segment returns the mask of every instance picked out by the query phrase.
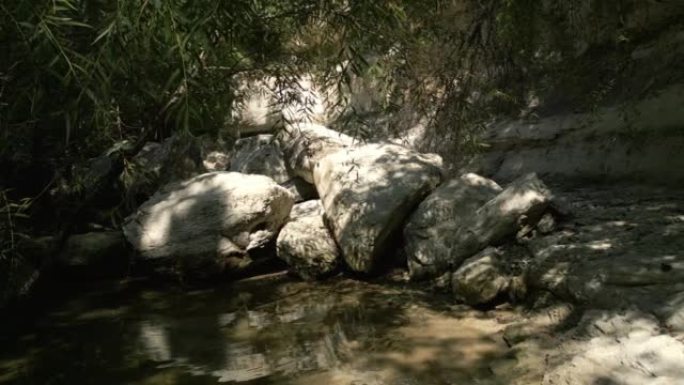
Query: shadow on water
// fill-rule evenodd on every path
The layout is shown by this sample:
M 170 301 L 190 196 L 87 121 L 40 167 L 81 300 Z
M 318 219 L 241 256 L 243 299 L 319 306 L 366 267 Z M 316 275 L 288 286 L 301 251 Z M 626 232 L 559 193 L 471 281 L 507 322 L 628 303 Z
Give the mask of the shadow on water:
M 416 291 L 340 279 L 314 285 L 293 280 L 285 274 L 247 281 L 208 290 L 186 291 L 154 288 L 146 284 L 131 282 L 96 291 L 77 286 L 61 301 L 32 320 L 2 327 L 0 334 L 0 384 L 203 384 L 226 383 L 264 384 L 314 384 L 323 383 L 408 384 L 453 383 L 457 380 L 492 377 L 487 365 L 491 359 L 505 354 L 505 349 L 494 335 L 500 327 L 493 315 L 452 308 L 440 299 Z

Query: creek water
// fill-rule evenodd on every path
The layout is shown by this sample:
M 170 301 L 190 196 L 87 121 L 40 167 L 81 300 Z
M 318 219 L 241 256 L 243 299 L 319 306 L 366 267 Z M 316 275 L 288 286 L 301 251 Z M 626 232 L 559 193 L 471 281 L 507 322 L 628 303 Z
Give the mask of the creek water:
M 455 305 L 447 298 L 398 284 L 378 284 L 337 278 L 323 283 L 305 283 L 280 274 L 204 290 L 156 287 L 131 281 L 113 284 L 72 287 L 30 318 L 5 317 L 0 332 L 0 384 L 328 384 L 394 384 L 505 384 L 509 350 L 501 337 L 501 330 L 517 316 L 506 310 L 479 312 Z

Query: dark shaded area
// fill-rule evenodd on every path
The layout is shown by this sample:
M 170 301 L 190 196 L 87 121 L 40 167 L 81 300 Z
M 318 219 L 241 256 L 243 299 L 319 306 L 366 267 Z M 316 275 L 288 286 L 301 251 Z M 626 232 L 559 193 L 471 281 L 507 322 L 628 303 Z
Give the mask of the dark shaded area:
M 100 383 L 106 384 L 137 383 L 161 384 L 176 381 L 195 384 L 216 383 L 217 380 L 254 384 L 315 383 L 315 376 L 353 363 L 357 371 L 370 373 L 388 367 L 408 384 L 434 383 L 451 378 L 481 378 L 492 377 L 487 370 L 488 361 L 497 357 L 485 355 L 481 362 L 470 368 L 448 368 L 440 358 L 424 366 L 394 361 L 391 351 L 399 351 L 405 354 L 423 349 L 448 352 L 452 348 L 470 342 L 447 339 L 416 339 L 406 342 L 399 331 L 416 323 L 413 310 L 416 306 L 461 317 L 471 317 L 472 313 L 453 309 L 445 298 L 417 291 L 408 287 L 356 282 L 336 279 L 315 285 L 293 281 L 283 275 L 192 291 L 166 286 L 162 288 L 147 281 L 115 282 L 107 285 L 66 287 L 62 293 L 54 293 L 53 302 L 30 318 L 11 318 L 3 320 L 0 337 L 0 384 L 52 383 L 57 384 Z M 448 357 L 448 361 L 458 361 L 458 357 Z

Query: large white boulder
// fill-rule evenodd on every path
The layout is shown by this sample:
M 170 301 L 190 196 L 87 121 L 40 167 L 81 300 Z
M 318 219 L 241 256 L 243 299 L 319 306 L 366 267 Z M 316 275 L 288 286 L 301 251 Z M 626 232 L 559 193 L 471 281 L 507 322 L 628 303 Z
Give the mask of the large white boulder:
M 229 266 L 239 266 L 241 261 L 248 260 L 247 251 L 261 247 L 273 239 L 286 220 L 294 203 L 292 194 L 268 177 L 228 172 L 215 172 L 201 175 L 179 183 L 167 185 L 146 202 L 132 215 L 126 219 L 123 229 L 127 239 L 145 260 L 170 263 L 186 274 L 206 276 L 222 272 Z
M 452 260 L 452 247 L 453 229 L 459 227 L 472 217 L 479 208 L 502 191 L 501 187 L 492 180 L 470 173 L 453 179 L 439 187 L 423 201 L 412 215 L 404 230 L 405 247 L 410 275 L 412 279 L 417 279 L 437 276 L 448 270 L 451 265 L 458 264 L 463 260 Z
M 344 148 L 350 147 L 355 144 L 355 140 L 351 137 L 320 125 L 300 123 L 286 126 L 278 135 L 278 139 L 284 154 L 286 164 L 292 175 L 300 177 L 310 183 L 314 183 L 313 170 L 317 162 L 327 155 Z
M 328 224 L 341 249 L 344 259 L 351 269 L 358 272 L 371 273 L 381 264 L 381 256 L 388 252 L 410 213 L 442 180 L 442 161 L 439 156 L 421 154 L 396 145 L 382 144 L 370 144 L 357 147 L 346 148 L 330 154 L 316 161 L 313 174 L 314 182 L 323 203 Z
M 339 264 L 340 254 L 337 246 L 324 221 L 324 212 L 320 200 L 313 200 L 295 205 L 290 215 L 290 220 L 282 229 L 277 240 L 277 251 L 278 257 L 286 262 L 294 272 L 304 279 L 313 280 L 327 276 L 336 270 Z

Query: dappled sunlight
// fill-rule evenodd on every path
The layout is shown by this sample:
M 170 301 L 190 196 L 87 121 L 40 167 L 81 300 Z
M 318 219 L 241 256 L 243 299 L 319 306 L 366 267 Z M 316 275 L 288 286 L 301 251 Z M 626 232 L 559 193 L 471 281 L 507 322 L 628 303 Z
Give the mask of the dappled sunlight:
M 420 154 L 395 145 L 369 144 L 333 152 L 319 161 L 314 170 L 315 183 L 322 200 L 329 226 L 339 244 L 346 262 L 355 271 L 368 273 L 382 266 L 380 253 L 388 253 L 387 247 L 393 248 L 390 242 L 400 235 L 401 226 L 415 208 L 442 180 L 442 162 L 439 156 Z
M 237 136 L 245 136 L 256 133 L 272 132 L 287 122 L 294 122 L 328 124 L 336 115 L 336 104 L 342 96 L 338 90 L 323 87 L 316 83 L 313 75 L 301 75 L 285 81 L 280 78 L 266 76 L 254 79 L 252 74 L 247 74 L 243 78 L 239 79 L 237 93 L 241 96 L 232 104 L 231 115 L 233 123 L 238 129 Z
M 522 192 L 513 194 L 513 195 L 508 197 L 500 207 L 502 215 L 518 210 L 521 204 L 526 204 L 529 202 L 544 202 L 549 198 L 545 196 L 536 191 L 529 190 Z
M 671 220 L 684 205 L 679 195 L 666 195 L 661 192 L 646 192 L 642 189 L 622 189 L 619 198 L 609 189 L 597 189 L 564 192 L 575 214 L 573 220 L 558 233 L 530 241 L 529 246 L 535 257 L 527 284 L 540 289 L 549 290 L 561 298 L 602 307 L 618 307 L 633 304 L 662 315 L 667 319 L 678 310 L 668 305 L 681 289 L 684 276 L 684 256 L 681 252 L 684 238 L 684 228 Z
M 646 383 L 665 384 L 675 384 L 684 377 L 684 368 L 681 364 L 684 360 L 684 348 L 682 343 L 667 335 L 661 333 L 658 323 L 652 316 L 634 311 L 623 312 L 616 314 L 612 312 L 591 311 L 585 314 L 571 333 L 574 339 L 564 343 L 561 355 L 553 361 L 558 364 L 546 374 L 544 384 L 551 384 L 564 378 L 572 378 L 580 383 L 590 384 L 602 379 L 608 383 L 631 385 L 638 385 Z
M 0 6 L 3 52 L 0 73 L 0 385 L 219 385 L 684 385 L 684 23 L 684 0 L 622 1 L 335 0 L 126 1 L 20 0 Z
M 601 240 L 597 241 L 589 242 L 588 247 L 593 250 L 608 250 L 612 248 L 613 247 L 612 243 L 608 240 Z
M 142 206 L 125 221 L 124 232 L 127 238 L 140 253 L 143 261 L 157 259 L 174 269 L 179 268 L 181 274 L 211 276 L 226 272 L 235 272 L 249 269 L 253 261 L 245 257 L 249 251 L 262 248 L 275 238 L 280 228 L 285 222 L 294 203 L 293 195 L 268 177 L 260 175 L 248 175 L 231 172 L 215 172 L 201 175 L 183 182 L 167 186 Z
M 91 379 L 128 383 L 189 383 L 206 384 L 220 382 L 288 383 L 306 385 L 320 384 L 322 379 L 332 385 L 348 385 L 345 379 L 352 381 L 375 378 L 376 384 L 432 384 L 445 379 L 492 379 L 490 368 L 500 359 L 505 363 L 508 350 L 501 336 L 503 328 L 520 317 L 510 311 L 494 311 L 486 314 L 460 307 L 453 307 L 441 297 L 407 288 L 391 287 L 338 279 L 315 284 L 292 281 L 281 275 L 272 278 L 243 281 L 232 286 L 197 292 L 142 290 L 114 296 L 104 305 L 97 295 L 82 304 L 84 311 L 94 304 L 118 309 L 123 301 L 131 305 L 110 319 L 91 318 L 72 323 L 78 314 L 61 311 L 59 326 L 51 322 L 43 323 L 38 332 L 51 336 L 47 341 L 36 340 L 21 348 L 27 358 L 19 365 L 35 379 L 50 378 L 57 370 L 65 380 L 78 380 L 84 371 L 69 365 L 63 365 L 64 360 L 81 360 Z M 30 347 L 40 343 L 46 350 L 29 354 Z M 13 364 L 0 356 L 0 370 Z M 97 349 L 101 355 L 86 355 Z M 74 335 L 77 330 L 88 331 Z

